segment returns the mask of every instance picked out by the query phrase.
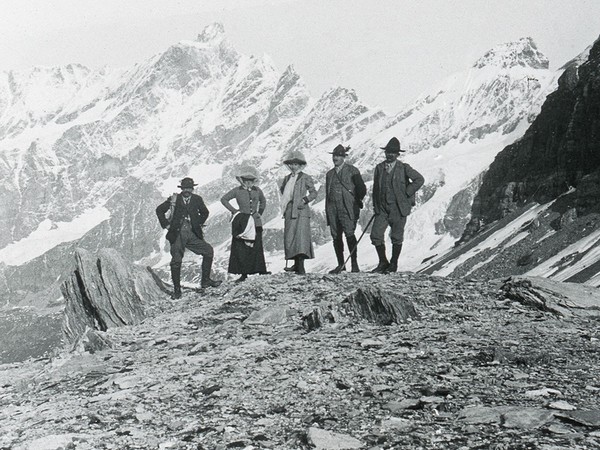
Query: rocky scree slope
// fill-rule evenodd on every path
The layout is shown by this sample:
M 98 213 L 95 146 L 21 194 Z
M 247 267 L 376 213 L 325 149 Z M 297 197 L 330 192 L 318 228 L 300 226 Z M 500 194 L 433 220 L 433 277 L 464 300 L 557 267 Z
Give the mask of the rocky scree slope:
M 587 449 L 600 447 L 600 380 L 595 369 L 600 363 L 598 317 L 593 315 L 563 315 L 520 303 L 532 290 L 514 285 L 510 299 L 499 283 L 401 273 L 384 276 L 362 273 L 333 276 L 313 274 L 301 277 L 288 274 L 250 277 L 244 284 L 226 283 L 214 290 L 185 289 L 183 299 L 173 302 L 165 292 L 146 301 L 148 313 L 141 323 L 91 332 L 70 351 L 52 358 L 2 366 L 0 373 L 0 447 L 13 449 L 58 448 L 88 449 L 153 448 L 203 449 L 245 448 L 250 449 L 368 448 L 375 449 L 560 448 Z M 394 304 L 398 313 L 395 317 L 383 314 L 387 309 L 366 308 L 369 298 L 380 306 Z

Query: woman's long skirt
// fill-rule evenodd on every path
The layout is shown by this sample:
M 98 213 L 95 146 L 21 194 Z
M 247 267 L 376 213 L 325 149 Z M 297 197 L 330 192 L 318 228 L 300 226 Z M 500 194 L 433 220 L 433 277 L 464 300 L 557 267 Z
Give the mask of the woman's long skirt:
M 311 235 L 310 221 L 310 217 L 303 217 L 291 218 L 291 201 L 285 211 L 284 220 L 284 239 L 285 259 L 293 259 L 297 256 L 303 256 L 307 259 L 314 259 L 314 253 Z
M 232 238 L 228 272 L 234 274 L 247 274 L 266 273 L 266 266 L 263 248 L 262 237 L 262 227 L 256 227 L 256 237 L 254 241 L 248 241 L 233 237 Z M 239 234 L 240 225 L 245 218 L 247 224 L 247 217 L 240 213 L 234 220 L 232 227 L 234 235 Z M 241 228 L 242 232 L 245 227 L 245 223 Z

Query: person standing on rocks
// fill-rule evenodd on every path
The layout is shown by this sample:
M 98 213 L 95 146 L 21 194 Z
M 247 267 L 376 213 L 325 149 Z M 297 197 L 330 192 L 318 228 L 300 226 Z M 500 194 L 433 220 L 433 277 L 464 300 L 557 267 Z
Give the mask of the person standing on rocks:
M 266 199 L 261 189 L 256 186 L 258 175 L 255 167 L 245 166 L 240 169 L 236 177 L 241 186 L 231 190 L 221 197 L 221 202 L 232 214 L 232 240 L 228 272 L 234 274 L 240 274 L 240 278 L 235 282 L 244 282 L 249 274 L 267 274 L 262 241 L 262 221 L 261 217 L 266 207 Z M 238 207 L 237 209 L 231 205 L 230 201 L 235 199 Z
M 180 281 L 182 260 L 186 249 L 190 250 L 194 253 L 202 256 L 202 277 L 201 284 L 202 288 L 219 286 L 222 282 L 213 280 L 210 277 L 214 253 L 213 247 L 203 239 L 203 232 L 202 227 L 209 216 L 209 212 L 203 200 L 199 195 L 193 194 L 195 185 L 193 178 L 185 177 L 178 186 L 181 190 L 181 194 L 174 194 L 175 199 L 169 198 L 157 207 L 156 211 L 161 227 L 168 230 L 166 238 L 170 243 L 171 260 L 170 265 L 174 291 L 171 298 L 178 299 L 182 297 Z
M 308 204 L 315 199 L 317 194 L 312 177 L 306 174 L 302 170 L 307 164 L 304 155 L 298 151 L 292 151 L 286 155 L 283 162 L 291 172 L 279 183 L 281 208 L 284 219 L 284 247 L 286 260 L 294 260 L 294 264 L 289 268 L 285 268 L 284 270 L 301 274 L 305 274 L 304 260 L 314 258 L 314 253 L 311 234 L 310 222 L 311 212 Z
M 398 160 L 399 153 L 405 151 L 401 149 L 399 140 L 394 136 L 385 147 L 381 147 L 385 152 L 385 161 L 377 164 L 374 171 L 373 192 L 373 202 L 375 218 L 371 232 L 371 242 L 375 246 L 379 260 L 378 266 L 370 272 L 374 273 L 391 273 L 397 271 L 397 262 L 402 249 L 405 226 L 412 207 L 415 203 L 415 194 L 424 184 L 424 177 L 409 165 Z M 392 254 L 389 262 L 386 256 L 384 233 L 389 225 L 391 229 L 390 234 L 392 245 Z
M 355 235 L 356 225 L 363 205 L 362 201 L 366 194 L 366 187 L 359 170 L 354 166 L 345 161 L 348 152 L 351 147 L 345 147 L 340 144 L 331 153 L 334 167 L 326 173 L 326 189 L 325 208 L 327 221 L 333 240 L 333 245 L 338 265 L 328 273 L 339 273 L 346 270 L 345 265 L 343 235 L 345 235 L 347 244 L 351 257 L 351 272 L 360 272 L 357 259 L 357 240 Z

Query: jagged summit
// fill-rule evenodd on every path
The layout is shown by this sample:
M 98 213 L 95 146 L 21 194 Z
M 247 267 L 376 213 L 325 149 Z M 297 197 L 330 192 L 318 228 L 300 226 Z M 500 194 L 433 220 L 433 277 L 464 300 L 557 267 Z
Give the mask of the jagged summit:
M 197 42 L 207 43 L 218 39 L 224 37 L 225 31 L 224 26 L 220 23 L 214 23 L 205 27 L 203 31 L 197 36 Z
M 531 37 L 526 37 L 513 42 L 498 45 L 487 52 L 474 64 L 473 68 L 480 68 L 492 66 L 503 68 L 508 68 L 520 66 L 536 69 L 549 69 L 549 62 L 546 56 L 539 51 L 535 43 Z

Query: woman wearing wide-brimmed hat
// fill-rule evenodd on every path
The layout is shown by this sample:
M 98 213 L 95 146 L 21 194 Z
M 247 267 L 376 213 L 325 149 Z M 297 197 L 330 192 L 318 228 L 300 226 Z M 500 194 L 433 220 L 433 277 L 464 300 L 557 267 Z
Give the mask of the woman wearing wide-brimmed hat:
M 267 273 L 262 241 L 262 221 L 261 217 L 266 207 L 266 200 L 262 191 L 256 184 L 258 180 L 258 174 L 255 168 L 251 166 L 243 166 L 236 173 L 236 178 L 241 185 L 226 193 L 221 199 L 221 203 L 234 215 L 232 221 L 232 240 L 228 272 L 234 274 L 240 274 L 240 278 L 235 282 L 243 282 L 249 274 L 263 274 Z M 233 207 L 229 201 L 236 199 L 238 208 Z
M 310 220 L 311 215 L 309 203 L 315 199 L 317 195 L 313 179 L 302 171 L 307 164 L 304 155 L 298 151 L 292 151 L 285 155 L 283 162 L 291 172 L 280 182 L 281 208 L 284 219 L 284 247 L 286 260 L 294 260 L 294 264 L 285 270 L 305 274 L 304 260 L 314 258 L 314 253 L 311 235 Z

